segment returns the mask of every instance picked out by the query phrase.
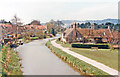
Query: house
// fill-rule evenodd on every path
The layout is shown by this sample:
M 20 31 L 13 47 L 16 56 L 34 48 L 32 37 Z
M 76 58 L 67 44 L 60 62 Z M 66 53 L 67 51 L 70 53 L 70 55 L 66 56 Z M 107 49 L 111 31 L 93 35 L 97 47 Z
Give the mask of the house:
M 0 26 L 0 48 L 2 45 L 2 26 Z
M 47 26 L 45 25 L 25 25 L 25 28 L 29 30 L 33 30 L 31 29 L 35 30 L 39 29 L 40 30 L 47 31 Z
M 114 39 L 114 41 L 118 39 L 118 38 L 114 35 L 115 33 L 111 31 L 109 26 L 108 25 L 108 29 L 94 29 L 94 25 L 91 25 L 91 28 L 78 28 L 78 27 L 77 23 L 73 23 L 70 28 L 66 29 L 62 34 L 61 40 L 65 42 L 71 43 L 75 42 L 88 43 L 112 43 L 113 41 Z M 117 33 L 116 34 L 117 36 Z
M 24 26 L 19 26 L 6 24 L 0 24 L 0 26 L 1 26 L 3 30 L 2 31 L 3 38 L 9 38 L 10 35 L 10 39 L 12 37 L 16 38 L 16 34 L 19 34 L 20 37 L 22 37 L 22 35 L 25 30 Z
M 0 26 L 0 39 L 2 39 L 2 26 Z
M 38 35 L 38 33 L 43 32 L 43 33 L 47 31 L 47 26 L 45 25 L 26 25 L 24 26 L 26 30 L 24 31 L 27 32 L 28 32 L 32 34 L 31 36 L 35 36 L 36 32 Z
M 40 22 L 41 21 L 34 20 L 29 24 L 32 25 L 41 25 Z

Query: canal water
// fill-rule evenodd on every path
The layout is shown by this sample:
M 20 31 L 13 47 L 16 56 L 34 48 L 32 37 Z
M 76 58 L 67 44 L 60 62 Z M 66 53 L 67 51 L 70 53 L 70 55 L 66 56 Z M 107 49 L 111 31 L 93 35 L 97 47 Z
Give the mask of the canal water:
M 36 40 L 26 44 L 22 45 L 17 48 L 17 52 L 18 51 L 20 56 L 22 59 L 22 65 L 24 68 L 22 70 L 24 75 L 80 75 L 80 73 L 76 71 L 72 68 L 66 63 L 64 62 L 60 59 L 48 49 L 45 45 L 45 44 L 49 39 L 50 41 L 49 37 L 48 39 L 40 40 Z

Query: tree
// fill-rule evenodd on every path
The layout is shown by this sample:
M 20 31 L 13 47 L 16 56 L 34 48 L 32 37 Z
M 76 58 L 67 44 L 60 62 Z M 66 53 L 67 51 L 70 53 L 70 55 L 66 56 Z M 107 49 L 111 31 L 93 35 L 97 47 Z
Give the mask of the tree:
M 18 18 L 15 14 L 12 20 L 11 20 L 13 25 L 19 26 L 23 25 L 22 24 L 20 20 L 20 18 Z
M 113 24 L 110 22 L 106 22 L 105 25 L 109 25 L 109 26 Z
M 16 27 L 16 29 L 14 33 L 16 34 L 17 37 L 18 31 L 19 26 L 23 25 L 22 24 L 20 20 L 20 18 L 18 18 L 15 14 L 13 18 L 11 21 L 12 21 L 12 25 L 15 25 Z M 17 39 L 16 38 L 16 40 L 17 40 Z
M 47 29 L 48 33 L 51 33 L 51 29 L 56 27 L 57 26 L 56 22 L 52 19 L 50 21 L 45 24 L 46 26 L 47 24 Z
M 56 22 L 57 26 L 61 26 L 64 25 L 62 21 L 57 20 Z
M 51 30 L 51 35 L 52 33 L 55 37 L 55 31 L 53 27 Z

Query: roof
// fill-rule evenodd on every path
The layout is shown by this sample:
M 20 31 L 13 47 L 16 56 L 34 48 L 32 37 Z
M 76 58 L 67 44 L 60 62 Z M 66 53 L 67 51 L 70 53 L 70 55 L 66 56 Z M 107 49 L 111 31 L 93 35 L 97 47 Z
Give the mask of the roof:
M 73 30 L 73 28 L 69 28 L 64 31 L 65 35 L 66 38 Z
M 88 38 L 96 37 L 103 38 L 113 38 L 114 37 L 112 31 L 111 31 L 108 29 L 97 29 L 83 28 L 77 28 L 77 29 L 83 37 Z M 64 31 L 65 35 L 66 38 L 74 28 L 69 28 Z
M 12 27 L 12 25 L 2 24 L 0 24 L 1 26 L 6 27 Z
M 38 29 L 47 29 L 47 26 L 43 25 L 44 26 L 38 26 Z
M 34 29 L 47 29 L 47 26 L 45 25 L 25 25 L 26 28 L 29 29 L 32 27 Z
M 76 29 L 81 33 L 79 34 L 82 34 L 85 38 L 90 37 L 100 37 L 100 35 L 98 35 L 96 30 L 90 29 L 83 28 L 85 29 L 83 29 L 81 28 Z
M 113 37 L 111 31 L 108 30 L 110 29 L 95 29 L 83 28 L 85 29 L 81 28 L 76 29 L 86 38 L 89 37 L 98 37 L 107 38 L 105 37 L 110 38 L 108 37 Z
M 114 39 L 120 39 L 120 33 L 116 31 L 112 33 L 114 34 L 113 35 Z

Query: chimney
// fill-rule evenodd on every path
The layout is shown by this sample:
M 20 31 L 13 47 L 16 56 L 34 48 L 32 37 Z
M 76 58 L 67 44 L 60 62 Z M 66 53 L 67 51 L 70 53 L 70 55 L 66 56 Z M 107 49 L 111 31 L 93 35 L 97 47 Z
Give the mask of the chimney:
M 92 24 L 91 27 L 91 29 L 94 29 L 94 24 Z
M 110 33 L 111 37 L 113 37 L 112 32 L 110 29 L 110 26 L 108 26 L 108 29 Z
M 110 26 L 108 26 L 109 31 L 110 30 Z
M 72 23 L 71 28 L 73 28 L 73 24 Z
M 78 28 L 77 27 L 77 23 L 74 23 L 73 26 L 74 29 Z

